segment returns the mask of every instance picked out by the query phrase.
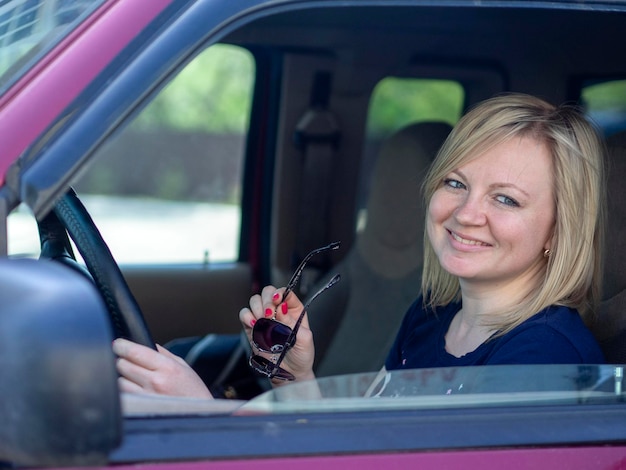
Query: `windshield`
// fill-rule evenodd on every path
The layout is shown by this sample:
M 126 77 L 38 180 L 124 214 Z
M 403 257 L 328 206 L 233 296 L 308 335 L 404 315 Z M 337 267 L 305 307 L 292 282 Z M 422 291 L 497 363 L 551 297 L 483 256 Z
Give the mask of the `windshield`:
M 11 84 L 21 76 L 35 63 L 37 58 L 43 55 L 68 34 L 92 11 L 106 0 L 0 0 L 0 94 L 4 92 Z

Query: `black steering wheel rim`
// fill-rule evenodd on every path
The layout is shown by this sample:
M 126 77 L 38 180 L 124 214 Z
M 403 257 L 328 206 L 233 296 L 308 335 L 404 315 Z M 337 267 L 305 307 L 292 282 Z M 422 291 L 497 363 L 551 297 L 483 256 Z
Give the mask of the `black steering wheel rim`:
M 114 336 L 129 339 L 137 343 L 156 349 L 143 314 L 108 247 L 88 212 L 74 191 L 70 189 L 57 203 L 52 211 L 38 223 L 42 248 L 42 257 L 52 258 L 81 271 L 82 266 L 75 262 L 68 236 L 73 240 L 76 247 L 83 258 L 88 271 L 103 299 L 110 316 Z

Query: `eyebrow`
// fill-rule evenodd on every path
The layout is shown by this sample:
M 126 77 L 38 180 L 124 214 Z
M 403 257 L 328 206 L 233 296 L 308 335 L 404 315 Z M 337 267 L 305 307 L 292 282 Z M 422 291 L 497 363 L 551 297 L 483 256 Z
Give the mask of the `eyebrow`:
M 513 184 L 507 183 L 498 183 L 488 186 L 493 189 L 502 189 L 511 188 L 516 190 L 522 193 L 524 196 L 529 197 L 529 194 L 524 190 L 518 186 Z
M 489 185 L 489 190 L 506 189 L 513 189 L 521 192 L 524 196 L 529 197 L 529 194 L 525 190 L 514 184 L 510 183 L 496 183 Z M 455 173 L 465 180 L 469 179 L 462 171 L 457 169 L 452 171 L 451 173 Z

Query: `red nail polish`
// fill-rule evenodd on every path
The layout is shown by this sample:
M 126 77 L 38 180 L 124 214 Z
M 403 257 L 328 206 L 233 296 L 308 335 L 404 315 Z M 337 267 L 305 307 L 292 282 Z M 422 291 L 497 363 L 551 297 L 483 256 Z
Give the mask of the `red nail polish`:
M 281 304 L 281 310 L 283 314 L 287 314 L 288 310 L 288 306 L 286 302 L 285 302 Z
M 265 316 L 267 317 L 271 317 L 273 314 L 273 312 L 271 308 L 266 308 L 265 312 Z
M 280 294 L 281 293 L 277 292 L 273 295 L 273 300 L 275 301 L 279 299 L 280 299 Z
M 252 328 L 256 323 L 256 319 L 252 319 L 254 320 L 251 320 L 250 325 Z

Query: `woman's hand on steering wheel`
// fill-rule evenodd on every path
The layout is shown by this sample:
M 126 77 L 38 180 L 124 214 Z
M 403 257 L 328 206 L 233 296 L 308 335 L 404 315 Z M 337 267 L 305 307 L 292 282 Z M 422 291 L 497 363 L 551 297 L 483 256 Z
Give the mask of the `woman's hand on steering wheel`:
M 188 364 L 181 358 L 157 344 L 157 351 L 147 347 L 119 337 L 113 343 L 113 351 L 118 357 L 116 366 L 120 376 L 118 383 L 121 391 L 131 393 L 151 393 L 181 397 L 212 398 L 212 395 L 202 380 Z

